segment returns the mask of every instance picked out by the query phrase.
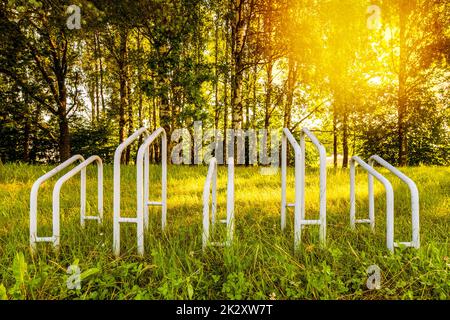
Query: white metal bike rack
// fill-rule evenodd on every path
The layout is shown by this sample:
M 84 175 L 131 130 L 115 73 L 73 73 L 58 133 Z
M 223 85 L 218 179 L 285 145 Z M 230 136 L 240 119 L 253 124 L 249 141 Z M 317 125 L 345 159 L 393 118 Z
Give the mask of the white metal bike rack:
M 213 157 L 210 161 L 209 167 L 203 191 L 203 223 L 202 246 L 204 250 L 208 245 L 223 246 L 230 246 L 233 240 L 234 232 L 234 158 L 229 156 L 228 161 L 227 201 L 227 215 L 226 220 L 220 220 L 221 223 L 225 223 L 227 227 L 227 236 L 225 242 L 210 242 L 210 218 L 213 228 L 216 223 L 217 197 L 217 160 Z M 211 208 L 211 219 L 210 216 L 210 201 L 209 203 L 210 191 L 212 195 Z
M 148 229 L 149 221 L 149 213 L 148 206 L 161 206 L 162 214 L 161 226 L 163 231 L 165 229 L 167 217 L 167 136 L 165 131 L 163 128 L 159 128 L 148 137 L 139 148 L 136 161 L 137 169 L 137 223 L 138 252 L 140 255 L 144 255 L 144 224 L 146 229 Z M 148 178 L 144 183 L 144 168 L 149 167 L 149 159 L 146 155 L 150 146 L 158 136 L 161 136 L 162 143 L 161 154 L 162 167 L 161 182 L 161 202 L 149 201 L 149 187 Z
M 371 166 L 366 163 L 357 156 L 353 156 L 350 161 L 350 223 L 352 228 L 354 229 L 356 223 L 369 223 L 374 231 L 375 219 L 374 210 L 369 211 L 369 219 L 355 219 L 355 163 L 357 163 L 368 172 L 369 177 L 372 176 L 374 177 L 383 184 L 386 191 L 386 244 L 388 249 L 392 252 L 394 251 L 394 195 L 391 183 Z M 371 190 L 369 185 L 369 192 L 373 192 L 373 187 Z
M 77 161 L 84 161 L 85 159 L 80 155 L 75 155 L 70 158 L 62 163 L 36 180 L 33 185 L 30 194 L 30 245 L 32 252 L 36 249 L 36 242 L 54 242 L 54 237 L 37 237 L 37 204 L 38 192 L 40 187 L 44 182 L 72 164 Z M 80 190 L 81 194 L 80 198 L 81 206 L 81 210 L 85 210 L 86 204 L 86 173 L 85 168 L 81 170 L 81 188 Z
M 137 248 L 139 256 L 144 254 L 144 224 L 148 227 L 148 206 L 153 205 L 162 206 L 162 229 L 164 230 L 166 223 L 167 199 L 167 138 L 166 133 L 163 128 L 159 128 L 150 135 L 145 127 L 142 127 L 125 140 L 115 151 L 114 164 L 114 189 L 113 244 L 113 251 L 117 257 L 120 253 L 120 223 L 136 223 L 137 227 Z M 139 148 L 136 162 L 137 168 L 137 216 L 133 218 L 120 216 L 120 166 L 122 151 L 142 135 L 146 136 Z M 149 149 L 150 144 L 160 135 L 162 135 L 162 198 L 161 202 L 148 201 L 149 197 L 149 164 L 150 160 Z
M 58 248 L 60 243 L 60 195 L 63 184 L 78 173 L 80 172 L 84 172 L 87 166 L 95 162 L 97 163 L 98 176 L 97 181 L 98 203 L 98 216 L 86 216 L 86 208 L 82 206 L 80 210 L 80 222 L 83 229 L 85 225 L 85 220 L 97 220 L 99 224 L 102 223 L 103 215 L 103 167 L 101 158 L 95 155 L 90 157 L 61 177 L 56 183 L 53 190 L 53 232 L 52 241 L 55 248 Z M 83 185 L 84 192 L 87 186 Z
M 120 216 L 120 201 L 121 179 L 121 159 L 123 151 L 143 134 L 146 138 L 149 134 L 148 131 L 144 126 L 135 132 L 117 147 L 114 157 L 114 166 L 113 189 L 113 252 L 117 257 L 120 253 L 120 223 L 138 223 L 138 229 L 140 228 L 139 223 L 137 218 L 128 218 Z M 148 161 L 145 161 L 144 176 L 146 195 L 148 197 L 149 170 Z M 149 160 L 149 149 L 146 152 L 146 159 Z
M 409 187 L 410 193 L 411 202 L 412 224 L 412 242 L 401 242 L 399 243 L 395 242 L 393 246 L 397 246 L 400 244 L 409 247 L 420 248 L 420 236 L 419 213 L 419 193 L 416 185 L 413 180 L 412 180 L 396 168 L 391 165 L 386 161 L 377 155 L 374 155 L 369 158 L 368 165 L 373 166 L 374 162 L 376 162 L 387 169 L 392 173 L 402 180 Z M 370 174 L 368 178 L 369 190 L 369 216 L 374 218 L 374 199 L 373 182 L 373 178 Z
M 284 230 L 286 226 L 286 207 L 294 207 L 294 248 L 296 249 L 301 240 L 301 222 L 302 218 L 301 216 L 302 194 L 301 190 L 302 186 L 301 155 L 302 151 L 296 140 L 288 129 L 284 127 L 282 134 L 282 144 L 281 167 L 281 188 L 282 192 L 281 199 L 281 229 Z M 286 185 L 287 163 L 287 144 L 288 140 L 294 150 L 295 162 L 294 166 L 295 176 L 295 199 L 294 203 L 287 203 L 286 198 Z
M 326 152 L 325 148 L 318 140 L 315 135 L 306 128 L 302 128 L 300 138 L 301 160 L 300 164 L 301 168 L 301 218 L 300 225 L 307 225 L 316 224 L 320 225 L 320 241 L 323 246 L 326 242 Z M 320 171 L 319 175 L 320 183 L 320 199 L 319 220 L 306 220 L 305 216 L 305 155 L 306 151 L 305 144 L 305 135 L 309 138 L 319 153 L 320 165 Z

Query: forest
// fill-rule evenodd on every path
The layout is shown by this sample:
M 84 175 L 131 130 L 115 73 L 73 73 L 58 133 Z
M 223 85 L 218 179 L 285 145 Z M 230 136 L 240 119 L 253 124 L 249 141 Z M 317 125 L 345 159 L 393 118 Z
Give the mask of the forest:
M 329 299 L 344 300 L 450 299 L 450 0 L 0 0 L 0 300 L 133 300 L 280 300 Z
M 294 133 L 304 126 L 311 128 L 325 146 L 334 167 L 346 167 L 352 154 L 364 156 L 376 154 L 396 165 L 450 165 L 450 23 L 450 2 L 443 0 L 134 0 L 117 1 L 1 0 L 0 8 L 0 162 L 52 163 L 61 161 L 76 153 L 97 154 L 110 161 L 117 145 L 138 128 L 146 126 L 152 130 L 162 126 L 170 136 L 178 127 L 193 131 L 194 121 L 201 121 L 204 128 L 217 130 L 226 135 L 226 129 L 289 129 Z M 134 160 L 135 149 L 129 148 L 124 157 L 124 164 Z M 157 160 L 160 153 L 156 145 L 152 150 L 152 159 Z

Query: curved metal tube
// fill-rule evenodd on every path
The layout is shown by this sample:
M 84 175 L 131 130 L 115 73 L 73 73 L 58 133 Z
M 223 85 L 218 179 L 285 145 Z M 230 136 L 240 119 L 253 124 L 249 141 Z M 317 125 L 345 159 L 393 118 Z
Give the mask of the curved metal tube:
M 205 249 L 210 244 L 220 246 L 230 246 L 234 237 L 234 157 L 228 157 L 228 171 L 227 194 L 227 204 L 226 208 L 227 214 L 226 220 L 220 220 L 221 223 L 225 223 L 227 227 L 226 241 L 221 243 L 220 242 L 210 243 L 209 239 L 210 235 L 209 198 L 210 192 L 212 189 L 211 213 L 212 211 L 211 222 L 212 226 L 216 225 L 217 198 L 217 161 L 215 157 L 211 158 L 205 183 L 203 190 L 203 212 L 202 221 L 203 225 L 202 242 L 202 248 Z
M 203 197 L 202 195 L 203 203 L 203 217 L 202 221 L 203 225 L 202 241 L 202 245 L 203 249 L 208 245 L 209 241 L 210 218 L 209 215 L 209 200 L 210 190 L 212 190 L 211 212 L 212 214 L 212 223 L 214 226 L 215 221 L 217 202 L 217 161 L 214 156 L 210 161 L 207 175 L 205 183 L 203 190 Z
M 320 227 L 320 241 L 323 246 L 326 242 L 326 173 L 326 152 L 325 148 L 319 141 L 314 134 L 310 132 L 307 128 L 302 128 L 300 137 L 301 159 L 301 168 L 302 176 L 301 183 L 302 187 L 301 189 L 302 195 L 301 212 L 302 220 L 305 220 L 305 155 L 306 151 L 305 144 L 305 135 L 309 138 L 314 145 L 319 154 L 320 168 L 319 178 L 320 182 L 320 206 L 319 213 L 320 219 L 319 223 Z
M 37 237 L 37 202 L 38 192 L 41 184 L 55 175 L 76 161 L 86 161 L 81 155 L 75 155 L 70 158 L 62 163 L 36 180 L 33 185 L 30 194 L 30 246 L 32 253 L 36 248 L 36 242 L 53 242 L 53 237 Z M 80 198 L 81 206 L 81 210 L 85 210 L 86 204 L 86 173 L 84 168 L 81 173 L 81 200 Z
M 231 245 L 233 241 L 234 235 L 234 200 L 235 202 L 234 195 L 234 158 L 229 156 L 228 161 L 228 170 L 227 193 L 227 218 L 226 222 L 227 226 L 227 245 Z
M 369 158 L 368 165 L 373 166 L 374 162 L 376 162 L 387 169 L 395 175 L 405 183 L 408 187 L 410 191 L 411 201 L 412 227 L 412 242 L 400 242 L 402 244 L 416 248 L 420 248 L 420 239 L 419 204 L 419 194 L 418 189 L 414 181 L 379 156 L 378 155 L 374 155 Z M 373 183 L 373 179 L 369 174 L 369 215 L 374 217 L 374 200 Z
M 368 222 L 372 225 L 375 223 L 371 216 L 371 218 L 367 220 L 359 220 L 359 221 L 355 219 L 355 162 L 357 163 L 371 175 L 381 182 L 385 188 L 386 192 L 386 233 L 386 244 L 388 249 L 392 252 L 394 251 L 394 195 L 392 186 L 390 182 L 383 176 L 372 167 L 366 163 L 357 156 L 353 156 L 350 160 L 350 223 L 352 228 L 355 228 L 355 223 L 364 223 Z
M 148 228 L 149 217 L 148 214 L 148 205 L 161 205 L 162 211 L 162 230 L 164 230 L 166 225 L 167 215 L 167 136 L 165 131 L 162 127 L 155 131 L 143 142 L 139 148 L 136 161 L 137 169 L 137 228 L 138 252 L 140 255 L 144 255 L 144 225 L 147 230 Z M 148 152 L 149 147 L 160 134 L 162 138 L 162 153 L 161 157 L 162 161 L 161 190 L 161 202 L 145 202 L 148 201 L 148 184 L 147 182 L 147 190 L 144 183 L 146 177 L 148 177 L 148 173 L 144 173 L 145 167 L 149 167 L 149 159 L 145 157 Z M 147 198 L 144 198 L 144 194 L 146 194 Z
M 95 155 L 90 157 L 68 172 L 59 179 L 56 183 L 53 190 L 53 244 L 55 248 L 58 248 L 60 243 L 60 197 L 61 189 L 64 183 L 81 171 L 85 170 L 86 167 L 95 161 L 97 163 L 98 173 L 98 210 L 99 216 L 86 216 L 83 208 L 81 208 L 81 226 L 84 227 L 85 221 L 87 219 L 94 219 L 101 223 L 103 216 L 103 168 L 102 161 L 100 157 Z
M 122 218 L 120 215 L 120 206 L 121 174 L 121 168 L 120 170 L 122 152 L 132 143 L 139 138 L 139 136 L 143 135 L 147 137 L 149 135 L 148 131 L 144 126 L 136 131 L 117 147 L 114 157 L 114 166 L 113 189 L 113 249 L 114 255 L 118 256 L 120 253 L 120 222 L 129 222 L 133 223 L 136 222 L 136 219 L 130 218 Z M 146 188 L 146 194 L 148 197 L 148 177 L 149 169 L 147 163 L 143 171 L 145 171 L 144 176 Z M 147 150 L 146 156 L 149 160 L 149 151 Z
M 292 204 L 287 204 L 286 199 L 286 186 L 287 164 L 287 144 L 288 140 L 294 150 L 295 158 L 295 201 L 293 205 L 294 207 L 294 248 L 296 249 L 301 239 L 301 212 L 302 194 L 301 189 L 302 185 L 301 183 L 302 179 L 301 164 L 301 148 L 291 133 L 287 128 L 284 127 L 282 135 L 281 177 L 282 181 L 281 209 L 281 229 L 284 230 L 286 225 L 286 206 L 292 206 Z

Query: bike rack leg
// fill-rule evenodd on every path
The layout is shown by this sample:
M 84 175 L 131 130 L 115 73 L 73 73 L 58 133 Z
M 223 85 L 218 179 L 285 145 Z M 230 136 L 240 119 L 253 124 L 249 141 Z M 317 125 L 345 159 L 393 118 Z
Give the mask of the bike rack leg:
M 234 159 L 230 157 L 228 160 L 228 168 L 227 203 L 227 245 L 231 245 L 233 241 L 234 233 Z
M 137 226 L 137 250 L 139 255 L 142 256 L 144 255 L 144 224 L 142 210 L 140 214 L 138 211 L 137 222 L 136 220 Z
M 353 161 L 350 161 L 350 224 L 352 229 L 355 229 L 355 225 L 356 221 L 355 216 L 355 165 Z
M 97 204 L 98 216 L 86 216 L 86 212 L 84 208 L 82 203 L 80 212 L 81 220 L 81 225 L 83 229 L 85 226 L 85 221 L 91 219 L 96 219 L 100 225 L 103 221 L 103 165 L 100 161 L 97 164 Z M 83 180 L 84 175 L 84 182 L 81 184 L 84 185 L 84 190 L 81 194 L 81 198 L 86 197 L 86 172 L 84 167 L 81 172 L 81 179 Z M 83 201 L 86 203 L 86 200 Z
M 300 167 L 301 175 L 300 179 L 301 191 L 301 226 L 303 229 L 306 225 L 313 224 L 317 224 L 320 226 L 319 233 L 319 237 L 321 246 L 326 245 L 326 151 L 324 147 L 317 139 L 307 128 L 303 128 L 300 135 L 300 160 L 301 158 Z M 319 219 L 317 220 L 306 220 L 305 203 L 305 187 L 306 173 L 305 169 L 306 165 L 305 158 L 306 152 L 305 139 L 307 135 L 309 137 L 315 146 L 319 154 L 319 182 L 320 180 L 319 188 L 320 200 Z
M 120 154 L 119 157 L 114 160 L 114 166 L 113 187 L 114 191 L 113 192 L 113 200 L 114 204 L 113 213 L 113 251 L 115 256 L 118 256 L 120 253 L 120 188 L 121 190 L 120 181 Z
M 281 166 L 281 230 L 284 231 L 286 226 L 286 180 L 287 172 L 286 174 L 287 168 L 287 140 L 286 136 L 282 133 L 282 145 Z
M 370 224 L 372 232 L 376 231 L 375 230 L 375 217 L 374 198 L 374 186 L 373 177 L 369 172 L 368 175 L 368 190 L 369 210 L 369 216 Z
M 212 194 L 211 213 L 212 215 L 211 220 L 211 222 L 213 229 L 216 223 L 216 219 L 217 201 L 217 169 L 215 169 L 213 174 L 212 181 Z
M 85 168 L 81 170 L 81 179 L 80 177 L 81 182 L 80 199 L 80 223 L 83 229 L 85 225 L 86 207 L 86 168 Z
M 60 201 L 59 197 L 57 198 L 53 197 L 53 208 L 52 219 L 53 227 L 52 225 L 53 239 L 53 245 L 55 250 L 59 250 L 60 244 Z M 80 180 L 80 224 L 83 229 L 85 225 L 86 209 L 86 168 L 81 169 Z
M 216 215 L 217 211 L 217 161 L 214 157 L 210 162 L 207 177 L 203 191 L 202 202 L 203 200 L 203 210 L 202 223 L 203 227 L 202 238 L 202 249 L 204 250 L 208 245 L 219 246 L 230 246 L 233 240 L 234 234 L 234 161 L 233 157 L 228 157 L 228 170 L 227 193 L 226 219 L 217 221 Z M 210 242 L 209 238 L 210 236 L 210 225 L 213 229 L 217 222 L 226 223 L 227 228 L 226 233 L 226 240 L 223 242 Z M 210 193 L 211 195 L 211 205 L 209 202 Z M 210 209 L 211 211 L 211 219 L 210 216 Z
M 103 166 L 104 165 L 100 164 L 100 168 L 98 164 L 98 204 L 99 218 L 98 223 L 101 224 L 103 223 L 103 215 L 104 211 L 103 204 Z
M 144 158 L 144 190 L 142 199 L 138 199 L 138 203 L 142 202 L 144 213 L 144 225 L 147 231 L 149 227 L 149 206 L 154 205 L 161 206 L 161 226 L 163 231 L 165 230 L 167 223 L 167 139 L 166 134 L 162 135 L 161 162 L 161 202 L 149 201 L 149 169 L 150 165 L 149 150 L 150 145 L 146 151 Z M 138 197 L 139 195 L 142 193 L 138 193 Z
M 59 208 L 60 204 L 59 197 L 55 199 L 53 199 L 53 206 L 52 219 L 53 227 L 52 225 L 53 241 L 53 245 L 55 250 L 59 250 L 60 242 L 60 217 Z
M 371 166 L 367 164 L 358 157 L 354 155 L 350 160 L 350 220 L 351 228 L 355 229 L 355 223 L 369 223 L 373 224 L 374 220 L 373 210 L 370 219 L 355 220 L 355 162 L 358 162 L 360 166 L 364 168 L 367 172 L 373 176 L 384 185 L 386 193 L 386 246 L 390 252 L 394 252 L 394 195 L 391 183 Z M 370 190 L 369 199 L 373 196 L 373 186 L 368 185 Z
M 165 134 L 164 134 L 162 138 L 162 170 L 161 185 L 162 191 L 161 189 L 162 216 L 162 230 L 164 231 L 166 227 L 167 223 L 167 138 Z
M 387 217 L 386 228 L 387 235 L 386 237 L 387 247 L 392 253 L 394 250 L 394 196 L 392 186 L 388 185 L 390 186 L 385 186 L 386 188 L 386 213 Z
M 202 222 L 203 226 L 202 235 L 202 247 L 203 251 L 209 244 L 210 230 L 210 205 L 209 201 L 210 191 L 212 194 L 211 208 L 212 214 L 212 223 L 213 227 L 215 222 L 216 204 L 216 196 L 217 186 L 216 188 L 217 180 L 217 166 L 215 158 L 213 158 L 210 163 L 208 170 L 207 178 L 203 192 L 202 198 L 203 204 L 203 209 Z M 210 170 L 213 170 L 211 174 L 213 175 L 210 177 Z M 205 187 L 210 183 L 208 188 Z
M 306 152 L 305 145 L 305 136 L 303 132 L 302 132 L 300 136 L 300 148 L 302 151 L 300 157 L 300 184 L 301 190 L 300 188 L 301 197 L 300 195 L 301 201 L 300 205 L 301 207 L 301 219 L 305 221 L 305 150 Z M 301 226 L 304 227 L 304 225 Z
M 56 250 L 58 250 L 60 245 L 60 199 L 61 189 L 64 183 L 80 172 L 82 183 L 81 182 L 82 190 L 80 193 L 82 199 L 82 207 L 86 202 L 86 167 L 96 160 L 98 169 L 98 185 L 97 189 L 98 193 L 98 216 L 85 216 L 85 208 L 81 207 L 80 210 L 80 217 L 83 213 L 81 226 L 84 227 L 84 223 L 86 219 L 96 219 L 101 222 L 103 211 L 103 171 L 102 160 L 97 156 L 92 156 L 83 162 L 60 178 L 55 185 L 52 198 L 53 202 L 52 223 L 53 221 L 52 229 L 53 233 L 52 238 L 53 245 Z
M 142 203 L 144 212 L 144 224 L 146 229 L 148 230 L 149 222 L 149 208 L 147 204 L 145 202 L 146 199 L 149 199 L 150 184 L 149 179 L 150 181 L 149 173 L 150 175 L 150 155 L 149 151 L 150 145 L 146 150 L 144 157 L 144 193 L 143 191 L 144 196 L 139 200 Z
M 320 232 L 319 236 L 320 238 L 320 242 L 324 247 L 326 244 L 326 223 L 327 225 L 326 216 L 326 177 L 327 173 L 326 168 L 326 153 L 325 149 L 322 145 L 320 148 L 320 178 L 319 176 L 320 182 Z
M 297 249 L 300 243 L 301 239 L 301 205 L 302 201 L 301 182 L 301 169 L 300 165 L 301 161 L 301 155 L 296 153 L 295 158 L 295 196 L 294 219 L 294 248 Z

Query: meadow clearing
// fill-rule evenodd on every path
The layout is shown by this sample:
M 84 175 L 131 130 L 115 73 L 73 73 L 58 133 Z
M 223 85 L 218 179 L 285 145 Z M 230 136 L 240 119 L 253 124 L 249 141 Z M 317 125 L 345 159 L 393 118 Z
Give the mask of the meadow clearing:
M 385 200 L 382 185 L 375 181 L 376 231 L 372 233 L 368 225 L 357 225 L 356 230 L 351 230 L 349 224 L 349 170 L 329 168 L 327 174 L 327 243 L 325 249 L 319 245 L 318 226 L 307 226 L 302 233 L 302 247 L 295 253 L 293 249 L 293 210 L 289 208 L 287 228 L 283 234 L 280 229 L 280 175 L 261 175 L 258 167 L 235 167 L 235 241 L 230 248 L 212 247 L 203 252 L 201 242 L 202 192 L 207 170 L 207 166 L 168 166 L 168 228 L 162 234 L 159 208 L 150 208 L 150 226 L 145 238 L 145 256 L 141 259 L 136 253 L 136 230 L 134 224 L 122 226 L 122 252 L 118 259 L 112 254 L 112 165 L 105 165 L 104 176 L 104 222 L 88 221 L 85 230 L 81 229 L 79 221 L 79 177 L 72 179 L 63 187 L 61 206 L 61 247 L 59 253 L 54 253 L 50 243 L 38 244 L 37 254 L 31 255 L 29 248 L 29 194 L 33 181 L 52 167 L 17 164 L 0 165 L 0 297 L 11 299 L 450 299 L 450 167 L 410 167 L 400 169 L 416 182 L 420 193 L 421 249 L 397 248 L 393 255 L 387 251 L 385 241 Z M 409 192 L 406 186 L 382 168 L 378 170 L 393 182 L 395 194 L 395 241 L 410 241 L 411 227 Z M 136 205 L 135 166 L 123 166 L 122 171 L 122 215 L 134 216 Z M 51 195 L 53 183 L 45 183 L 39 193 L 39 236 L 51 235 Z M 306 169 L 306 218 L 318 217 L 318 169 Z M 368 210 L 366 173 L 357 169 L 357 218 L 366 218 Z M 88 213 L 96 213 L 96 169 L 91 167 L 88 171 Z M 220 165 L 218 185 L 218 215 L 225 216 L 226 168 Z M 381 268 L 381 287 L 377 290 L 369 290 L 366 285 L 368 267 L 375 264 Z M 68 265 L 78 265 L 81 271 L 81 290 L 72 290 L 67 287 Z M 151 168 L 151 200 L 157 200 L 160 194 L 159 167 L 154 164 Z M 288 202 L 293 200 L 293 175 L 290 167 L 288 173 Z M 225 233 L 225 227 L 218 225 L 212 239 L 219 240 Z

